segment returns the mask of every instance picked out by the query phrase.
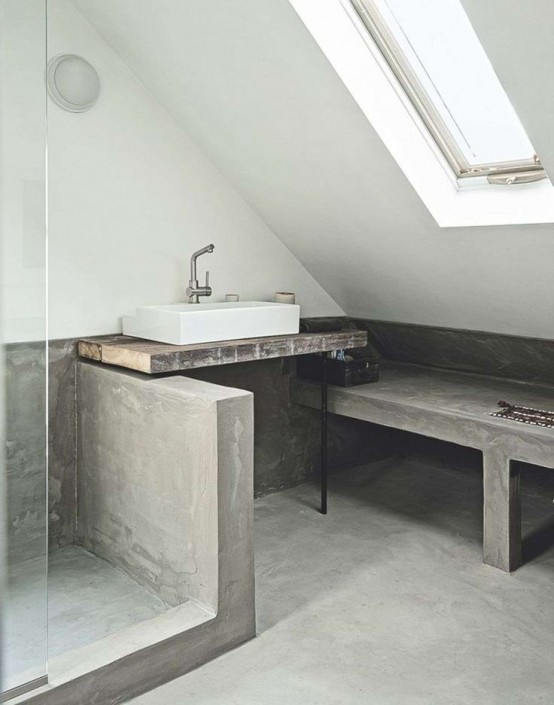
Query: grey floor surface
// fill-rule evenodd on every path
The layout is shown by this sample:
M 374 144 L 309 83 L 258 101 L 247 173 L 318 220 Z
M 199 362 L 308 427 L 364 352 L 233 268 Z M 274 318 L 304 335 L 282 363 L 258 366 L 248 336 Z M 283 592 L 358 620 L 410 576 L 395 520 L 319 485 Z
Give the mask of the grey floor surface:
M 49 558 L 48 589 L 48 658 L 96 641 L 134 624 L 151 618 L 166 611 L 169 607 L 164 601 L 144 589 L 124 573 L 105 561 L 77 547 L 56 551 Z
M 2 605 L 2 612 L 4 635 L 4 641 L 1 648 L 2 686 L 6 691 L 27 682 L 44 677 L 46 673 L 47 647 L 47 563 L 45 555 L 9 565 L 7 599 Z
M 524 512 L 527 564 L 515 574 L 507 575 L 481 563 L 481 477 L 478 471 L 448 470 L 420 462 L 391 459 L 333 476 L 329 515 L 323 518 L 313 509 L 318 493 L 312 484 L 256 500 L 256 528 L 258 638 L 191 673 L 132 701 L 133 705 L 356 705 L 528 705 L 554 703 L 554 485 L 532 481 L 524 483 Z
M 138 622 L 149 619 L 169 609 L 165 602 L 142 588 L 129 577 L 106 562 L 78 547 L 71 547 L 51 553 L 48 559 L 48 618 L 46 611 L 45 561 L 28 561 L 14 567 L 10 572 L 9 604 L 7 609 L 8 623 L 5 663 L 5 673 L 8 686 L 12 687 L 45 673 L 46 649 L 49 658 L 98 640 Z M 46 642 L 46 620 L 48 624 L 48 648 Z

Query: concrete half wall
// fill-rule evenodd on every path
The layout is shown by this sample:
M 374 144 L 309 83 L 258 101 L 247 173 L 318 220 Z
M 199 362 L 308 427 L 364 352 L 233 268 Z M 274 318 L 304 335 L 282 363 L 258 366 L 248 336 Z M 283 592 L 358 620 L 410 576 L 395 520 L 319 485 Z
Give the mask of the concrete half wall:
M 80 454 L 84 473 L 80 522 L 84 539 L 121 569 L 177 606 L 106 638 L 49 660 L 50 683 L 20 700 L 31 705 L 80 705 L 84 702 L 115 705 L 197 667 L 255 635 L 253 528 L 253 410 L 251 393 L 180 377 L 155 379 L 79 361 L 78 370 L 81 425 Z
M 217 611 L 217 505 L 218 421 L 217 404 L 212 390 L 219 392 L 220 388 L 179 377 L 155 379 L 78 362 L 78 544 L 120 568 L 173 607 L 189 599 Z M 246 392 L 235 391 L 238 396 L 251 396 Z

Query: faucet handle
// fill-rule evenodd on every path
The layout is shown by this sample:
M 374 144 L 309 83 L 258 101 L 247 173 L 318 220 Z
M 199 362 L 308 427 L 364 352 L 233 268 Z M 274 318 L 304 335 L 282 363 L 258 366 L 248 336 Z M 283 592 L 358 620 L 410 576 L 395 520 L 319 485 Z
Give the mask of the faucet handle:
M 208 288 L 209 288 L 209 271 L 206 271 L 205 282 L 205 287 Z

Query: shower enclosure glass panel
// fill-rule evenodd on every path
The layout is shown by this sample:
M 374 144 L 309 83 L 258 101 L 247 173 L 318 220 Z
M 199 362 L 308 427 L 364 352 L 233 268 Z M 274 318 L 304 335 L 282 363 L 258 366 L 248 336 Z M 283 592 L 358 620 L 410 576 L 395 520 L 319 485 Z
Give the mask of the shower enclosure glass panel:
M 0 0 L 0 383 L 1 405 L 0 485 L 1 583 L 1 701 L 39 685 L 46 680 L 47 642 L 47 595 L 46 582 L 47 548 L 46 395 L 46 250 L 45 167 L 45 113 L 46 13 L 45 0 Z

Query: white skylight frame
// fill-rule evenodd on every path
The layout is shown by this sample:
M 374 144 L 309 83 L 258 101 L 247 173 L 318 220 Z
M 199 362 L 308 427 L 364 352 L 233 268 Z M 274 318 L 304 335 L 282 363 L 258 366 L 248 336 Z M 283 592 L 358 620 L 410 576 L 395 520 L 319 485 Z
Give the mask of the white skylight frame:
M 350 0 L 353 6 L 425 125 L 458 178 L 493 177 L 492 182 L 510 185 L 538 181 L 547 177 L 538 157 L 485 52 L 459 0 Z M 433 14 L 434 22 L 421 22 L 424 13 Z
M 349 0 L 288 0 L 292 5 L 361 109 L 440 227 L 542 223 L 554 223 L 554 189 L 549 179 L 535 183 L 512 186 L 499 185 L 489 186 L 486 178 L 458 179 L 386 60 Z

